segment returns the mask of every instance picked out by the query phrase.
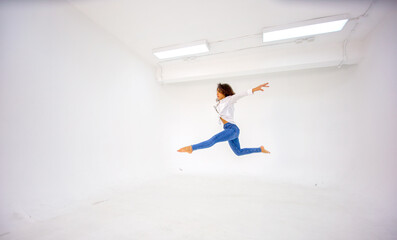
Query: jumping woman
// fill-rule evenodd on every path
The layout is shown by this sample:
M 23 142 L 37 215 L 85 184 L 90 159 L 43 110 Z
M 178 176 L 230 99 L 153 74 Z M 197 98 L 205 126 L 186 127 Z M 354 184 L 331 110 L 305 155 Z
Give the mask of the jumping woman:
M 208 148 L 219 142 L 227 141 L 235 154 L 239 156 L 258 152 L 271 153 L 262 146 L 258 148 L 245 148 L 241 149 L 238 137 L 239 137 L 240 130 L 237 126 L 234 121 L 234 105 L 237 101 L 243 97 L 250 95 L 257 91 L 264 91 L 261 87 L 269 87 L 267 83 L 260 85 L 256 88 L 250 89 L 243 93 L 235 94 L 231 86 L 227 84 L 223 84 L 219 83 L 217 87 L 217 101 L 214 107 L 217 112 L 219 116 L 219 124 L 223 124 L 223 131 L 215 135 L 208 140 L 194 145 L 184 147 L 178 150 L 178 152 L 184 152 L 191 153 L 196 150 L 201 149 Z

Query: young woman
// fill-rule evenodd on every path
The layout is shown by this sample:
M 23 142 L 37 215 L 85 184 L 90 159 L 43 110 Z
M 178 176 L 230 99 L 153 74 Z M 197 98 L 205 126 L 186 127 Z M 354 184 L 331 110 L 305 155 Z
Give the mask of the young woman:
M 241 149 L 238 137 L 239 137 L 240 130 L 237 126 L 234 121 L 234 104 L 241 98 L 252 94 L 257 91 L 264 91 L 261 87 L 269 87 L 267 83 L 260 85 L 256 88 L 250 89 L 243 93 L 235 94 L 231 86 L 227 84 L 223 84 L 219 83 L 217 89 L 217 102 L 214 107 L 217 112 L 219 116 L 219 123 L 223 125 L 224 130 L 214 136 L 208 140 L 194 145 L 184 147 L 178 150 L 178 152 L 184 152 L 191 153 L 196 150 L 201 149 L 208 148 L 219 142 L 227 141 L 235 154 L 239 156 L 258 152 L 269 153 L 269 151 L 265 150 L 263 146 L 256 148 L 245 148 Z

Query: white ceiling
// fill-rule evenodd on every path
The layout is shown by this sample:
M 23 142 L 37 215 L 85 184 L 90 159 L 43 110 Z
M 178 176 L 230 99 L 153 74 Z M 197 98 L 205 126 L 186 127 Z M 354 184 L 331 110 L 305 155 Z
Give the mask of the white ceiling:
M 287 24 L 315 18 L 344 14 L 348 14 L 351 18 L 361 16 L 371 4 L 371 0 L 356 0 L 352 1 L 332 0 L 69 0 L 76 8 L 97 24 L 116 37 L 130 49 L 141 57 L 147 62 L 158 66 L 160 61 L 152 54 L 152 49 L 206 39 L 212 49 L 218 48 L 218 52 L 226 52 L 238 49 L 238 46 L 246 48 L 261 45 L 260 34 L 263 28 Z M 368 17 L 360 19 L 360 23 L 351 35 L 351 39 L 362 39 L 375 27 L 382 15 L 382 11 L 377 11 L 379 3 L 375 3 L 371 8 Z M 328 41 L 342 41 L 348 36 L 355 23 L 351 23 L 346 29 L 340 33 L 331 35 Z M 241 40 L 233 44 L 233 38 Z

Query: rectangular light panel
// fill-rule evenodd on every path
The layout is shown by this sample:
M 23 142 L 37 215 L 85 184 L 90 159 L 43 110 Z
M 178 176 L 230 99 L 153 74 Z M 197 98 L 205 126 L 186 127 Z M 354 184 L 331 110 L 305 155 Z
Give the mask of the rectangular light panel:
M 334 32 L 342 30 L 346 23 L 347 23 L 348 19 L 344 19 L 340 20 L 334 21 L 329 22 L 313 24 L 304 26 L 290 28 L 278 30 L 273 31 L 263 32 L 263 42 L 271 42 L 275 41 L 280 40 L 295 38 L 306 36 L 311 36 L 326 33 Z
M 153 51 L 153 53 L 157 58 L 162 59 L 167 59 L 185 56 L 193 55 L 202 53 L 209 52 L 209 48 L 207 43 L 206 42 L 202 42 L 197 44 L 188 46 L 183 46 L 176 48 L 175 47 L 171 49 L 165 49 L 161 50 L 161 49 Z

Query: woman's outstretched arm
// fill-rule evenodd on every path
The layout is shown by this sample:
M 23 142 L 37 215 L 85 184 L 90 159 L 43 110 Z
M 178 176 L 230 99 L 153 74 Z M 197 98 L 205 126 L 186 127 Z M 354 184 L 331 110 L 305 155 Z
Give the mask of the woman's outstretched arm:
M 236 102 L 241 98 L 252 94 L 256 91 L 265 91 L 261 88 L 264 87 L 269 87 L 268 84 L 270 83 L 264 83 L 266 84 L 262 84 L 257 87 L 250 89 L 245 92 L 234 94 L 236 95 L 231 96 L 231 102 L 235 103 Z

